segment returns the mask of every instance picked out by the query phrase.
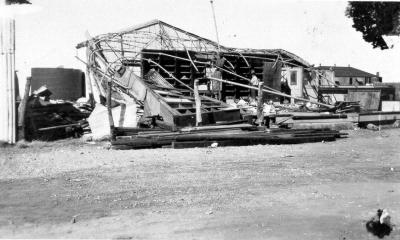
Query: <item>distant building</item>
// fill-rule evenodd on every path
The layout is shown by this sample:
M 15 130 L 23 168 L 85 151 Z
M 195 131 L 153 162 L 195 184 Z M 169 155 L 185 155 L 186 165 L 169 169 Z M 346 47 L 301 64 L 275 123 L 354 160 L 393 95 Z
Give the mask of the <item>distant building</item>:
M 326 85 L 351 86 L 362 86 L 378 82 L 382 82 L 382 78 L 379 75 L 379 73 L 375 74 L 372 74 L 356 68 L 348 66 L 349 67 L 337 66 L 320 66 L 315 68 L 319 76 L 317 85 L 321 86 Z

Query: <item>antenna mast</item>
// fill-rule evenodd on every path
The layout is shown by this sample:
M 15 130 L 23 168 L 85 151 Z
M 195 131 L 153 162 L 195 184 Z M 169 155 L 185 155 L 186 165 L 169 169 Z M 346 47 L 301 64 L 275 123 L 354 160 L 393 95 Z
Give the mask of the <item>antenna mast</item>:
M 217 26 L 216 18 L 214 9 L 213 0 L 210 0 L 212 10 L 214 23 L 216 33 L 216 37 L 218 46 L 218 56 L 219 54 L 221 49 L 220 48 L 219 38 Z

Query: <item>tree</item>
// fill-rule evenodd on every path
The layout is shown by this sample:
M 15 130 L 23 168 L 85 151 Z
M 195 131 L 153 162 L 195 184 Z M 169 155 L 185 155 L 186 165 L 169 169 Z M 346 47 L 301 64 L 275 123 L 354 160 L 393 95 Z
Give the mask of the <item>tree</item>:
M 354 24 L 352 25 L 356 30 L 361 32 L 364 40 L 372 44 L 374 48 L 379 47 L 383 50 L 384 49 L 388 49 L 387 43 L 385 41 L 382 36 L 391 34 L 396 27 L 398 27 L 399 19 L 400 2 L 358 2 L 350 1 L 345 13 L 347 17 L 352 18 Z
M 29 1 L 25 0 L 6 0 L 6 5 L 17 4 L 31 4 Z

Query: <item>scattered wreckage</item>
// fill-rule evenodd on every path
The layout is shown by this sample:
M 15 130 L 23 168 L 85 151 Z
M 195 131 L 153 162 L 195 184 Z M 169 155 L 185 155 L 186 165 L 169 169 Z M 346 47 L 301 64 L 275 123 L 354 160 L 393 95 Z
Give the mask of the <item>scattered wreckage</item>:
M 209 146 L 211 142 L 224 146 L 235 145 L 295 143 L 333 140 L 341 135 L 338 131 L 325 129 L 309 130 L 268 129 L 269 123 L 276 120 L 271 116 L 276 113 L 272 102 L 279 102 L 282 98 L 293 99 L 318 106 L 327 110 L 336 108 L 332 105 L 295 96 L 281 92 L 282 71 L 295 68 L 300 71 L 311 66 L 307 62 L 295 55 L 284 50 L 250 49 L 227 48 L 217 43 L 188 32 L 158 20 L 156 20 L 120 32 L 101 35 L 78 44 L 77 48 L 86 47 L 86 60 L 78 59 L 86 64 L 88 78 L 92 82 L 91 97 L 107 105 L 110 131 L 113 145 L 117 148 L 168 147 L 178 147 Z M 134 103 L 142 115 L 137 123 L 137 127 L 121 127 L 121 118 L 116 122 L 113 115 L 113 106 L 125 106 Z M 258 84 L 251 85 L 250 75 L 255 75 L 264 81 Z M 245 99 L 258 102 L 246 105 Z M 253 92 L 258 92 L 256 97 Z M 252 98 L 248 98 L 251 92 Z
M 80 137 L 86 132 L 90 131 L 88 122 L 86 120 L 89 116 L 92 110 L 90 105 L 86 103 L 73 102 L 62 100 L 50 100 L 51 91 L 44 86 L 43 86 L 36 90 L 28 97 L 25 109 L 25 123 L 24 125 L 25 139 L 29 141 L 34 140 L 42 140 L 46 141 L 72 137 Z
M 336 130 L 351 128 L 361 121 L 361 115 L 353 115 L 361 111 L 359 101 L 332 101 L 332 96 L 321 93 L 318 83 L 331 81 L 324 74 L 296 55 L 281 49 L 252 49 L 230 48 L 158 20 L 153 21 L 118 32 L 100 35 L 78 44 L 77 49 L 86 48 L 86 60 L 76 57 L 87 66 L 87 77 L 91 83 L 90 98 L 107 106 L 107 114 L 102 119 L 108 118 L 112 145 L 134 148 L 148 147 L 206 146 L 215 141 L 225 145 L 244 145 L 260 143 L 295 143 L 307 141 L 333 140 L 342 134 Z M 136 103 L 137 108 L 128 114 L 141 116 L 136 122 L 128 127 L 124 126 L 123 108 Z M 118 123 L 112 111 L 116 106 L 121 108 Z M 287 129 L 269 129 L 275 126 Z M 392 121 L 396 116 L 386 119 Z M 177 144 L 183 141 L 188 143 Z

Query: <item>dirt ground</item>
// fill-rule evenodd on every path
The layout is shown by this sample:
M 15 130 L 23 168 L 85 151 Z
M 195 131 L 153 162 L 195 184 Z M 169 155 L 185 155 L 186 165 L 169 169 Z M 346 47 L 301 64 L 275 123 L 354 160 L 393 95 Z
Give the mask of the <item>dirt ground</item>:
M 51 143 L 35 142 L 31 144 L 0 148 L 0 236 L 4 238 L 102 238 L 125 239 L 378 239 L 366 231 L 365 222 L 380 208 L 387 208 L 392 216 L 392 222 L 400 225 L 400 129 L 388 129 L 376 132 L 367 130 L 349 131 L 349 137 L 335 142 L 290 145 L 179 149 L 110 150 L 106 142 L 91 144 L 75 139 Z M 400 239 L 400 230 L 396 228 L 386 239 Z

